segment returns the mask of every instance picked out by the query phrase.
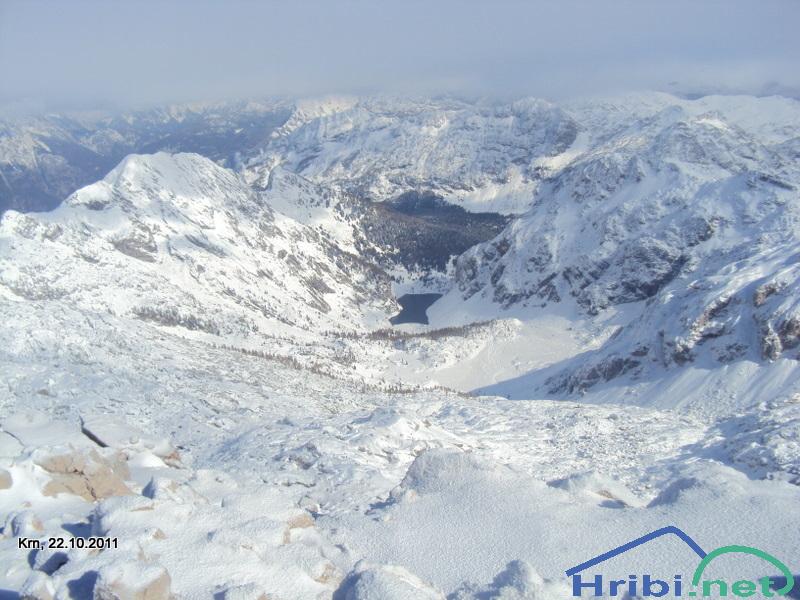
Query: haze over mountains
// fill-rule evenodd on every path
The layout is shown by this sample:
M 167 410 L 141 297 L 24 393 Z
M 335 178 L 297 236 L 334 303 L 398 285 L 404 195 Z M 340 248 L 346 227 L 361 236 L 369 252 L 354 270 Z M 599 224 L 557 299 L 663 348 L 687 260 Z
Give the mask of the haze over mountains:
M 749 541 L 789 558 L 799 555 L 795 504 L 800 497 L 800 101 L 784 97 L 708 96 L 690 100 L 656 92 L 556 104 L 536 99 L 496 102 L 448 98 L 344 97 L 173 106 L 122 115 L 48 115 L 0 122 L 0 356 L 7 384 L 0 393 L 0 464 L 13 482 L 0 492 L 4 532 L 53 531 L 70 523 L 126 541 L 116 555 L 67 553 L 56 569 L 45 553 L 30 564 L 3 539 L 0 588 L 44 590 L 65 598 L 142 579 L 184 597 L 373 598 L 563 598 L 562 570 L 664 520 L 680 522 L 721 545 L 732 532 L 725 521 L 740 516 Z M 47 457 L 73 455 L 94 466 L 73 470 L 90 482 L 100 463 L 119 479 L 115 493 L 76 494 L 73 481 L 57 495 L 46 483 L 66 476 Z M 429 324 L 390 325 L 399 295 L 443 293 L 428 310 Z M 563 527 L 605 534 L 577 548 L 558 541 Z M 480 526 L 473 516 L 497 509 L 517 518 Z M 178 542 L 197 549 L 197 564 L 172 550 Z M 23 490 L 37 490 L 30 507 L 20 508 Z M 665 554 L 682 565 L 677 549 Z

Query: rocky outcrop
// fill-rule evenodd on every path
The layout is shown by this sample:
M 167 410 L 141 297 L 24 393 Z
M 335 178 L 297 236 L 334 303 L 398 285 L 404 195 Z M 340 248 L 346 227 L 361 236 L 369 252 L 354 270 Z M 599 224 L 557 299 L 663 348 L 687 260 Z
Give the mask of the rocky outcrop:
M 163 567 L 138 561 L 132 562 L 116 562 L 102 568 L 98 574 L 93 593 L 93 600 L 171 600 L 171 579 L 169 574 Z
M 10 489 L 13 484 L 13 478 L 10 472 L 5 469 L 0 469 L 0 490 Z
M 95 501 L 114 496 L 126 495 L 132 493 L 124 481 L 129 475 L 125 460 L 121 455 L 113 454 L 108 457 L 101 456 L 96 450 L 72 450 L 61 453 L 38 452 L 34 462 L 50 475 L 50 480 L 42 490 L 44 495 L 53 496 L 64 493 L 77 495 L 88 501 Z
M 7 268 L 0 257 L 0 284 L 14 294 L 33 301 L 63 298 L 84 309 L 116 314 L 120 311 L 150 323 L 220 337 L 234 335 L 237 341 L 274 328 L 277 324 L 316 329 L 358 328 L 387 319 L 393 310 L 389 275 L 324 230 L 306 225 L 274 211 L 240 176 L 196 154 L 130 155 L 100 181 L 76 191 L 54 212 L 34 217 L 10 212 L 0 222 L 0 240 L 19 242 L 13 257 L 14 268 Z M 285 195 L 299 194 L 301 183 L 293 178 L 280 191 Z M 100 201 L 107 207 L 103 211 L 90 208 Z M 115 218 L 109 222 L 108 211 L 114 210 Z M 61 233 L 53 236 L 54 225 Z

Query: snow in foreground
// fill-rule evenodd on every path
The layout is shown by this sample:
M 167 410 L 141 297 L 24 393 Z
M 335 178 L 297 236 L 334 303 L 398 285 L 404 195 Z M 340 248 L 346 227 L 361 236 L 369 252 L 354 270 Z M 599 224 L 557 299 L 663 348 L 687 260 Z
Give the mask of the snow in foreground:
M 9 383 L 0 397 L 0 512 L 4 521 L 0 550 L 0 589 L 25 591 L 32 598 L 167 598 L 268 598 L 273 599 L 566 598 L 570 592 L 563 570 L 640 535 L 674 523 L 707 547 L 745 542 L 791 561 L 800 551 L 797 468 L 800 403 L 797 396 L 711 424 L 677 413 L 643 408 L 544 401 L 522 402 L 434 393 L 391 396 L 277 365 L 258 357 L 241 356 L 124 322 L 94 325 L 94 341 L 78 348 L 78 338 L 20 349 L 19 338 L 6 339 L 1 352 Z M 693 569 L 692 558 L 677 540 L 663 539 L 626 556 L 624 563 L 608 563 L 609 575 L 621 570 Z M 117 549 L 20 550 L 19 536 L 35 539 L 101 536 L 119 540 Z M 120 351 L 144 331 L 152 354 L 188 357 L 164 369 L 155 360 Z M 762 564 L 723 564 L 720 575 L 764 577 Z

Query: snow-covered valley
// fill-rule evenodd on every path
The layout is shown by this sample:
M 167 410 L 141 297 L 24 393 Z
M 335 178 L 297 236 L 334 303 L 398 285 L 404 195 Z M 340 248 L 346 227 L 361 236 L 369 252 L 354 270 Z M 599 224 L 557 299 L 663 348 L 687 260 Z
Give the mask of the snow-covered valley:
M 799 101 L 778 97 L 715 96 L 691 100 L 649 93 L 557 105 L 529 98 L 508 104 L 441 99 L 341 98 L 170 108 L 123 118 L 49 118 L 11 123 L 0 129 L 0 173 L 8 190 L 0 231 L 0 598 L 166 598 L 388 600 L 564 599 L 573 595 L 566 569 L 661 527 L 676 525 L 707 549 L 738 543 L 763 549 L 800 573 L 800 295 Z M 664 538 L 604 563 L 596 572 L 606 575 L 693 573 L 697 560 L 677 539 Z M 428 323 L 390 324 L 399 297 L 408 292 L 443 294 L 427 310 Z M 735 579 L 781 575 L 770 565 L 748 558 L 715 563 L 714 576 Z M 76 146 L 108 161 L 124 149 L 132 152 L 92 184 L 73 158 Z M 45 197 L 64 190 L 61 205 L 27 203 L 24 190 L 46 179 Z M 103 550 L 69 547 L 69 538 L 117 540 Z M 20 547 L 19 539 L 45 540 L 63 537 L 65 548 Z

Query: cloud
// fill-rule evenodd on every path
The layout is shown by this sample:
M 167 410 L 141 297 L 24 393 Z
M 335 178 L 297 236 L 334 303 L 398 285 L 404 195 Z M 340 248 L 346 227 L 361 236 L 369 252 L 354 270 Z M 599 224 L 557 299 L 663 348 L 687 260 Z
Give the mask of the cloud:
M 800 20 L 800 3 L 793 0 L 642 0 L 478 1 L 474 0 L 402 1 L 310 0 L 269 2 L 190 0 L 119 2 L 88 0 L 0 0 L 0 70 L 4 78 L 0 100 L 7 102 L 22 99 L 50 105 L 133 105 L 159 102 L 267 95 L 301 95 L 323 93 L 458 93 L 502 96 L 528 94 L 552 98 L 629 89 L 679 87 L 683 89 L 758 90 L 770 85 L 800 87 L 800 42 L 794 28 Z

